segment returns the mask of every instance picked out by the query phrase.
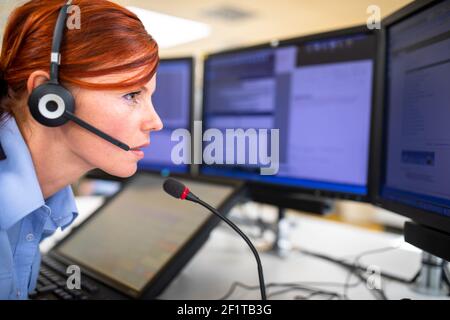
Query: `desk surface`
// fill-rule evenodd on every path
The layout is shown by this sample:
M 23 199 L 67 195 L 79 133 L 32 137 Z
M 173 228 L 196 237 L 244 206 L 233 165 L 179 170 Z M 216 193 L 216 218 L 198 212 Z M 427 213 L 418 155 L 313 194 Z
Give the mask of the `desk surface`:
M 365 251 L 388 247 L 401 247 L 386 252 L 364 257 L 360 262 L 364 265 L 376 266 L 382 271 L 407 279 L 413 278 L 420 266 L 421 252 L 403 242 L 402 237 L 398 235 L 369 231 L 335 222 L 331 222 L 307 216 L 298 216 L 293 219 L 297 224 L 291 238 L 297 247 L 339 258 L 351 258 Z M 220 299 L 227 291 L 235 280 L 255 287 L 258 283 L 255 261 L 249 249 L 239 237 L 228 230 L 228 226 L 223 224 L 214 230 L 209 240 L 159 298 L 166 299 Z M 273 254 L 263 253 L 261 255 L 266 283 L 299 283 L 309 287 L 317 288 L 342 294 L 344 290 L 343 285 L 346 281 L 349 272 L 336 264 L 304 254 L 300 251 L 291 251 L 286 258 L 280 258 Z M 431 298 L 416 293 L 407 286 L 396 282 L 382 279 L 382 284 L 388 299 L 424 299 Z M 375 299 L 365 283 L 360 284 L 349 289 L 347 296 L 351 299 Z M 238 287 L 230 297 L 232 299 L 260 299 L 259 290 L 248 290 Z M 292 299 L 296 296 L 308 294 L 303 291 L 294 291 L 272 297 L 275 299 Z M 279 288 L 268 289 L 268 295 L 281 289 Z M 358 279 L 354 276 L 349 283 L 356 284 Z M 333 285 L 321 285 L 325 283 L 333 283 Z
M 340 223 L 297 214 L 288 210 L 288 219 L 292 228 L 290 232 L 290 240 L 294 247 L 300 250 L 292 250 L 284 259 L 269 253 L 261 253 L 266 283 L 300 283 L 306 286 L 336 292 L 342 294 L 344 290 L 342 285 L 346 282 L 348 271 L 333 263 L 301 253 L 303 249 L 340 259 L 344 258 L 351 262 L 354 257 L 363 252 L 380 248 L 395 247 L 395 249 L 363 257 L 359 262 L 366 266 L 374 266 L 380 270 L 407 279 L 413 278 L 420 266 L 421 252 L 403 241 L 403 236 L 382 232 L 376 232 Z M 242 239 L 225 224 L 221 224 L 212 232 L 208 241 L 160 296 L 161 299 L 218 299 L 227 293 L 233 282 L 238 281 L 251 286 L 257 286 L 258 282 L 256 263 L 250 250 Z M 432 298 L 414 292 L 410 287 L 396 282 L 383 279 L 382 284 L 387 297 L 391 299 L 428 299 Z M 76 223 L 78 225 L 103 203 L 103 198 L 99 197 L 76 198 L 80 216 Z M 347 295 L 351 299 L 375 299 L 366 283 L 360 283 L 349 288 Z M 232 299 L 260 299 L 259 290 L 248 290 L 238 287 L 230 297 Z M 65 232 L 58 232 L 52 237 L 45 240 L 40 247 L 43 252 L 47 251 L 70 231 L 68 228 Z M 273 296 L 273 299 L 291 299 L 299 295 L 308 295 L 303 291 L 295 291 Z M 268 296 L 281 288 L 268 288 Z M 358 279 L 354 276 L 349 283 L 356 284 Z M 235 209 L 232 216 L 240 214 L 239 209 Z M 330 297 L 316 296 L 317 299 Z

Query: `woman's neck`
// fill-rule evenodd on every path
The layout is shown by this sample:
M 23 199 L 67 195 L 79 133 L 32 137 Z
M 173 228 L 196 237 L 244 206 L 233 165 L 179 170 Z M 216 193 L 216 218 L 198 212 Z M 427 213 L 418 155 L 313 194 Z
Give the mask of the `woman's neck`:
M 36 125 L 20 129 L 30 152 L 33 162 L 38 180 L 44 199 L 47 199 L 63 188 L 75 182 L 87 172 L 93 168 L 73 153 L 65 142 L 59 128 L 55 128 L 51 129 L 40 126 Z

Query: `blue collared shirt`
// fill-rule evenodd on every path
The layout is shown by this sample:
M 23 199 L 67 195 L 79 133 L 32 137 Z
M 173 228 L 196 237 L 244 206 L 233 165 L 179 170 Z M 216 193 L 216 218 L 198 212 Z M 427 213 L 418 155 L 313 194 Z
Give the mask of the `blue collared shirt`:
M 55 232 L 59 227 L 65 228 L 77 217 L 77 210 L 73 193 L 70 186 L 65 187 L 47 199 L 44 199 L 36 174 L 30 153 L 14 118 L 10 117 L 7 121 L 0 124 L 0 141 L 7 158 L 0 161 L 0 299 L 28 299 L 28 293 L 35 289 L 40 266 L 39 242 Z

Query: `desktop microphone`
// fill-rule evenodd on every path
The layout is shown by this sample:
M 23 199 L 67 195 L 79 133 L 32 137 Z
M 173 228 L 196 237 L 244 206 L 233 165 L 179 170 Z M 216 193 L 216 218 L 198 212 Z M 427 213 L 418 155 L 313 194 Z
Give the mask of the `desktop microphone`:
M 243 238 L 248 245 L 252 251 L 255 257 L 257 263 L 261 296 L 262 300 L 266 300 L 266 295 L 264 279 L 262 266 L 259 255 L 257 251 L 251 242 L 248 238 L 234 223 L 224 216 L 217 210 L 205 202 L 200 199 L 196 196 L 185 186 L 180 182 L 172 178 L 169 178 L 164 182 L 163 187 L 164 191 L 170 195 L 178 199 L 191 201 L 197 203 L 201 205 L 209 210 L 225 222 Z

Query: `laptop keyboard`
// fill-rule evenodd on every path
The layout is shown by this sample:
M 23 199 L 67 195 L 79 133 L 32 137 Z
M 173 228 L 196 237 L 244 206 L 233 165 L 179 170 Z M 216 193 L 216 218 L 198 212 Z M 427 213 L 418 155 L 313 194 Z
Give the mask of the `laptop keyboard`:
M 66 272 L 66 267 L 62 264 L 54 260 L 47 256 L 43 256 L 42 259 L 41 267 L 35 291 L 29 294 L 29 298 L 35 300 L 86 300 L 90 298 L 92 294 L 96 293 L 98 291 L 98 287 L 84 279 L 81 282 L 81 289 L 69 289 L 67 286 L 67 279 L 68 275 Z

